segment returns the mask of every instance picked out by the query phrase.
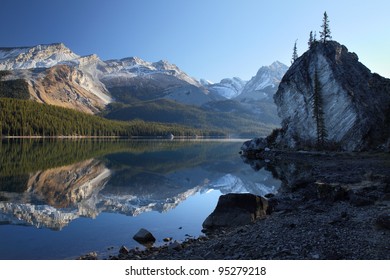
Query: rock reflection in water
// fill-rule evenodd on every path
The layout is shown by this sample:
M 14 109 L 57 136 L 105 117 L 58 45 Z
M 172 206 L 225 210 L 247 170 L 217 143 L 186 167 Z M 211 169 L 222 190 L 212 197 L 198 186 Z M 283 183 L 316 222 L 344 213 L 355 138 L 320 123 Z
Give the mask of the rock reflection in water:
M 8 158 L 15 159 L 20 152 L 27 153 L 33 151 L 34 156 L 29 159 L 23 158 L 23 168 L 15 167 L 3 157 L 3 167 L 0 171 L 0 182 L 12 182 L 0 186 L 0 224 L 29 225 L 59 230 L 66 226 L 73 220 L 83 217 L 95 218 L 101 213 L 119 213 L 131 216 L 138 216 L 143 213 L 152 211 L 161 212 L 170 211 L 195 194 L 205 194 L 212 190 L 216 190 L 223 194 L 230 193 L 251 193 L 259 195 L 276 192 L 281 184 L 264 170 L 259 173 L 254 173 L 243 164 L 237 154 L 240 143 L 155 142 L 138 144 L 117 142 L 110 146 L 106 143 L 87 143 L 88 148 L 83 148 L 83 144 L 76 142 L 74 152 L 71 143 L 53 143 L 54 150 L 58 148 L 59 156 L 49 152 L 50 143 L 43 144 L 29 143 L 25 152 L 21 146 L 7 146 L 0 151 L 7 154 Z M 52 162 L 52 166 L 40 164 L 38 170 L 33 166 L 40 149 L 44 149 L 48 162 Z M 62 155 L 61 150 L 66 150 L 68 154 L 77 154 L 77 150 L 89 150 L 92 152 L 83 154 L 80 161 L 70 164 L 71 159 Z M 94 148 L 106 150 L 106 154 L 96 157 Z

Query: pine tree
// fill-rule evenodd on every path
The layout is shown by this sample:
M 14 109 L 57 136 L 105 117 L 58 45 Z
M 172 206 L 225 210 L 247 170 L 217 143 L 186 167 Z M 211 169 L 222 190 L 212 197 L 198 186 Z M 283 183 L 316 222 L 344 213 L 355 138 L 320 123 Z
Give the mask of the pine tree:
M 313 31 L 310 31 L 309 39 L 308 43 L 309 49 L 312 47 L 314 40 L 313 35 Z
M 320 148 L 324 147 L 326 141 L 327 133 L 324 120 L 323 103 L 321 89 L 321 85 L 318 76 L 318 72 L 316 68 L 314 76 L 314 83 L 312 100 L 313 110 L 313 116 L 315 120 L 316 124 L 317 143 L 317 147 Z
M 297 48 L 297 39 L 294 44 L 293 51 L 293 53 L 291 63 L 292 64 L 295 62 L 298 57 Z
M 329 26 L 329 22 L 327 12 L 326 14 L 326 10 L 324 13 L 323 20 L 323 24 L 321 25 L 322 31 L 320 31 L 320 38 L 323 43 L 326 43 L 326 41 L 332 39 L 331 34 L 330 36 L 331 32 Z

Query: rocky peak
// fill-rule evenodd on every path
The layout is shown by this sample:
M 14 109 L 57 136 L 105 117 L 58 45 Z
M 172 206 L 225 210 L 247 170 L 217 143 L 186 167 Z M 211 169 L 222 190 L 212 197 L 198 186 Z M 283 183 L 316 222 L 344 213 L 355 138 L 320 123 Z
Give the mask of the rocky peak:
M 238 77 L 234 77 L 232 78 L 227 78 L 223 79 L 218 83 L 209 83 L 207 84 L 203 83 L 210 91 L 216 94 L 225 98 L 230 99 L 234 98 L 240 95 L 246 83 L 246 81 L 244 81 Z
M 250 81 L 248 81 L 242 91 L 242 94 L 237 98 L 241 99 L 245 98 L 256 99 L 272 98 L 274 93 L 275 93 L 280 81 L 288 68 L 287 66 L 277 61 L 268 66 L 264 66 L 259 69 L 256 76 L 252 77 Z
M 314 91 L 315 75 L 317 74 L 322 111 L 321 118 L 327 135 L 325 140 L 328 146 L 336 147 L 343 150 L 356 151 L 375 148 L 388 142 L 390 134 L 390 80 L 373 73 L 358 60 L 358 56 L 354 53 L 350 53 L 346 47 L 334 41 L 324 43 L 317 43 L 295 61 L 284 76 L 274 97 L 275 102 L 278 108 L 278 113 L 282 120 L 282 130 L 276 138 L 276 144 L 283 147 L 294 148 L 304 148 L 308 146 L 316 146 L 318 124 L 314 115 L 313 95 Z
M 56 44 L 43 45 L 39 45 L 31 47 L 5 48 L 0 48 L 0 70 L 28 69 L 33 68 L 46 68 L 51 67 L 61 62 L 65 61 L 69 61 L 80 58 L 79 56 L 73 52 L 62 43 L 54 43 Z
M 278 61 L 275 61 L 268 67 L 272 72 L 277 73 L 277 76 L 282 78 L 284 74 L 285 74 L 288 69 L 288 66 Z
M 160 60 L 160 61 L 152 63 L 153 66 L 158 70 L 172 70 L 179 71 L 178 67 L 176 65 L 172 64 L 165 60 Z

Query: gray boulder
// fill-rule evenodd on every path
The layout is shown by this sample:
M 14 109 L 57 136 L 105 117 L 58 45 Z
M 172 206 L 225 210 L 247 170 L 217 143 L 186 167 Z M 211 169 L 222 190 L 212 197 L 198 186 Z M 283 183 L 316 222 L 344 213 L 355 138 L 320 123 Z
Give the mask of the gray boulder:
M 202 224 L 203 228 L 208 229 L 223 227 L 228 227 L 241 226 L 255 221 L 256 219 L 263 218 L 267 215 L 268 209 L 268 201 L 263 197 L 251 194 L 232 194 L 221 195 L 215 209 L 206 219 Z

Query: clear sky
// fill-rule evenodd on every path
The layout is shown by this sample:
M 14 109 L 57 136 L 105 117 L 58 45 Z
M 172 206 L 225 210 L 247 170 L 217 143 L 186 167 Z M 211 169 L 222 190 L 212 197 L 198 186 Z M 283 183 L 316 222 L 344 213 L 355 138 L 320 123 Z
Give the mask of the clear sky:
M 254 76 L 261 66 L 269 65 L 276 59 L 290 66 L 293 46 L 296 38 L 299 55 L 307 50 L 307 43 L 310 30 L 319 32 L 324 11 L 328 13 L 333 39 L 347 46 L 349 51 L 357 53 L 361 62 L 373 71 L 390 79 L 390 1 L 386 0 L 353 1 L 335 0 L 320 1 L 286 0 L 124 0 L 0 0 L 0 46 L 4 47 L 33 45 L 62 42 L 79 55 L 97 54 L 102 60 L 135 56 L 152 62 L 164 59 L 175 64 L 195 78 L 204 78 L 216 82 L 223 78 L 237 76 L 247 80 Z

